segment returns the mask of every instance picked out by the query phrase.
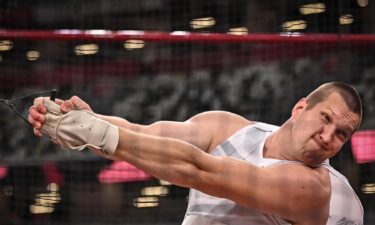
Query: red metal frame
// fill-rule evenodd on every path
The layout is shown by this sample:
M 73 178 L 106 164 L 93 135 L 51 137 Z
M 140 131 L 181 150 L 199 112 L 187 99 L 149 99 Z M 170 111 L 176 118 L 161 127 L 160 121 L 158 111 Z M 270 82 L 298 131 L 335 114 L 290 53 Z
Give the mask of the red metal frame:
M 125 41 L 131 39 L 136 39 L 155 42 L 251 42 L 274 43 L 296 42 L 297 43 L 370 43 L 375 42 L 375 34 L 299 34 L 295 33 L 275 34 L 258 34 L 238 35 L 215 33 L 191 33 L 182 31 L 169 33 L 165 32 L 133 31 L 121 31 L 99 30 L 18 30 L 2 29 L 0 32 L 0 38 L 36 40 L 75 40 L 98 41 Z

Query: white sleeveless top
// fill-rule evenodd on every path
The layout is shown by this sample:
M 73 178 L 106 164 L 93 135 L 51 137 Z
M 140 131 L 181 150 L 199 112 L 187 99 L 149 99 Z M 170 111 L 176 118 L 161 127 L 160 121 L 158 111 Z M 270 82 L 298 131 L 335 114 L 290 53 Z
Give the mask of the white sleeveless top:
M 260 212 L 254 209 L 243 207 L 228 199 L 214 197 L 193 189 L 190 189 L 188 208 L 182 225 L 286 225 L 291 224 L 286 221 L 278 217 Z M 260 167 L 265 167 L 277 164 L 288 163 L 297 163 L 292 161 L 263 158 L 263 149 L 266 138 L 280 127 L 263 123 L 256 123 L 245 127 L 238 131 L 227 140 L 215 148 L 210 154 L 220 156 L 228 156 L 243 160 Z M 344 176 L 330 166 L 328 160 L 321 164 L 329 170 L 331 185 L 331 193 L 329 217 L 326 225 L 363 225 L 363 209 L 360 201 Z

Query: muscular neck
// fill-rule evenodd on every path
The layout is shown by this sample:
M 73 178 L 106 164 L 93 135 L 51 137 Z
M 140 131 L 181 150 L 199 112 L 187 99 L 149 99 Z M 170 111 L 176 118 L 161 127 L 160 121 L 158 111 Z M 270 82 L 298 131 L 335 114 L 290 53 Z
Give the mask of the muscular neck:
M 266 158 L 271 158 L 285 160 L 296 160 L 289 154 L 290 146 L 288 135 L 291 135 L 290 128 L 290 123 L 289 125 L 288 122 L 281 126 L 279 130 L 274 133 L 267 138 L 264 146 L 263 153 L 263 157 Z

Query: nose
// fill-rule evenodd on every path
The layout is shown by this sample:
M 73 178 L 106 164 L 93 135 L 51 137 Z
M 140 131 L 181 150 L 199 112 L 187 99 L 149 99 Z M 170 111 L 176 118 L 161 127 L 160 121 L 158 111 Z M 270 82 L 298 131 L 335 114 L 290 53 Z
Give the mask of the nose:
M 325 144 L 329 144 L 333 138 L 334 132 L 335 132 L 335 128 L 332 126 L 325 126 L 321 133 L 320 132 L 320 137 L 323 143 Z

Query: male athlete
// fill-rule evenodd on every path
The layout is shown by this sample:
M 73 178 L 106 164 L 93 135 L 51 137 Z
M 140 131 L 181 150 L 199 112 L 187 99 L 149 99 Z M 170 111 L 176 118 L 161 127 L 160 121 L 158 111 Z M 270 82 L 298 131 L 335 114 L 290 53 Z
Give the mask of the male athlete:
M 279 225 L 283 224 L 304 225 L 363 225 L 363 207 L 346 178 L 329 165 L 328 159 L 338 153 L 343 145 L 360 126 L 362 111 L 361 101 L 356 90 L 349 85 L 339 82 L 323 84 L 306 97 L 298 101 L 292 109 L 290 118 L 280 127 L 248 120 L 238 115 L 221 111 L 212 111 L 201 113 L 184 122 L 161 121 L 148 125 L 135 124 L 121 118 L 101 115 L 93 113 L 89 105 L 76 96 L 68 100 L 52 102 L 47 98 L 38 98 L 30 109 L 28 120 L 33 125 L 35 136 L 47 135 L 62 148 L 80 150 L 87 147 L 110 159 L 126 161 L 154 176 L 178 185 L 191 188 L 188 207 L 183 225 L 245 225 Z

